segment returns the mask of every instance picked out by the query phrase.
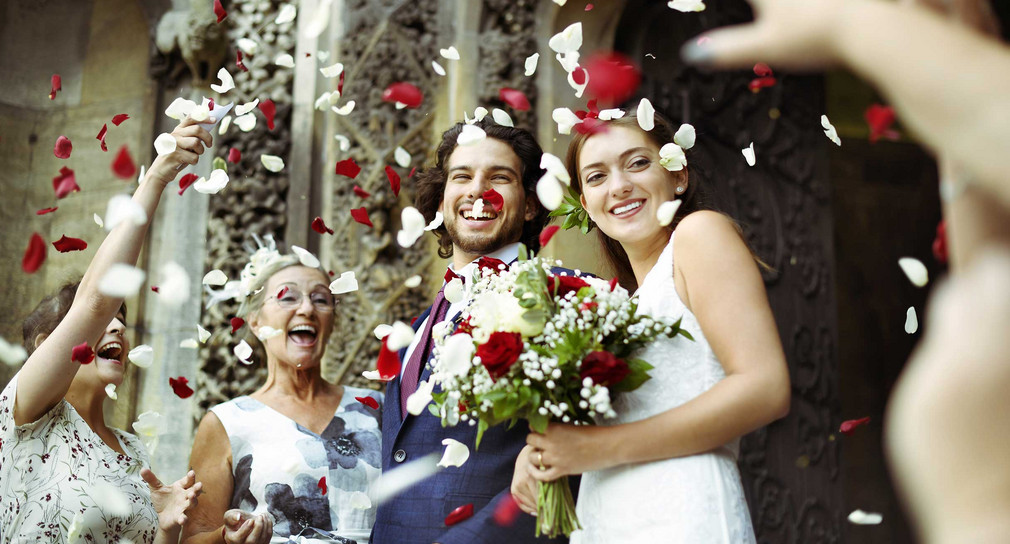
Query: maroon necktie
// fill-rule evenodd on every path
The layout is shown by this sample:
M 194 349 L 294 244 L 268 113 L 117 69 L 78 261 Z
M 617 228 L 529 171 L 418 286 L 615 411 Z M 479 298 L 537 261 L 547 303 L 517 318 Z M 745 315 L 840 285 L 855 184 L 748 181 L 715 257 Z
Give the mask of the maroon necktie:
M 401 378 L 400 400 L 401 412 L 401 417 L 405 418 L 407 414 L 407 398 L 417 390 L 421 369 L 429 357 L 431 346 L 432 329 L 435 324 L 444 321 L 450 304 L 444 297 L 444 285 L 438 292 L 424 327 L 420 332 L 420 338 L 409 358 Z M 447 282 L 458 276 L 449 269 L 445 277 Z

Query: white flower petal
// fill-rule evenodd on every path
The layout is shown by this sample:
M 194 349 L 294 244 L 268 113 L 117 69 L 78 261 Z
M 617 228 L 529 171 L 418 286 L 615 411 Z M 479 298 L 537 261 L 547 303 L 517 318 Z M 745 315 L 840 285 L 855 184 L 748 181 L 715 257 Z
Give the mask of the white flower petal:
M 841 140 L 837 133 L 836 129 L 831 123 L 826 115 L 821 115 L 821 123 L 824 130 L 826 136 L 834 143 L 839 146 L 841 146 Z
M 480 141 L 486 138 L 486 134 L 484 130 L 474 125 L 464 125 L 457 139 L 457 144 L 461 146 L 469 145 Z
M 144 271 L 132 266 L 121 263 L 112 264 L 99 282 L 98 288 L 101 293 L 114 297 L 127 297 L 135 295 L 139 292 L 146 275 Z
M 538 64 L 538 60 L 540 55 L 539 53 L 534 53 L 525 59 L 524 68 L 525 66 L 525 76 L 532 76 L 535 72 Z
M 407 206 L 401 212 L 401 228 L 397 235 L 397 241 L 400 246 L 406 248 L 412 246 L 425 231 L 426 222 L 420 211 L 413 207 Z
M 207 341 L 210 337 L 211 333 L 200 325 L 198 323 L 197 327 L 198 331 L 198 338 L 199 342 L 203 343 Z
M 553 0 L 554 2 L 555 3 L 560 6 L 564 6 L 566 4 L 567 0 Z
M 408 288 L 416 288 L 421 284 L 422 280 L 422 276 L 418 275 L 414 275 L 404 280 L 403 285 Z
M 749 166 L 754 166 L 756 163 L 756 156 L 754 148 L 754 144 L 755 143 L 751 142 L 748 148 L 740 150 Z
M 668 143 L 663 145 L 659 152 L 660 158 L 660 165 L 669 171 L 681 171 L 687 164 L 686 156 L 681 146 L 675 143 Z
M 220 68 L 216 76 L 221 80 L 221 85 L 213 84 L 210 85 L 211 89 L 220 94 L 223 94 L 229 91 L 235 87 L 233 78 L 226 68 Z M 242 42 L 241 38 L 238 42 Z
M 192 338 L 188 338 L 180 341 L 179 347 L 185 349 L 199 349 L 199 344 L 197 340 Z
M 209 194 L 215 194 L 222 190 L 229 182 L 229 178 L 226 172 L 221 169 L 216 169 L 211 172 L 210 180 L 202 178 L 193 183 L 193 189 L 200 193 Z
M 435 60 L 431 61 L 432 68 L 435 73 L 440 76 L 445 76 L 446 72 L 445 68 Z
M 366 379 L 376 381 L 385 381 L 381 376 L 378 370 L 368 370 L 362 372 L 362 376 Z
M 187 116 L 195 108 L 197 104 L 190 100 L 178 96 L 166 109 L 165 114 L 172 119 L 181 120 Z
M 260 155 L 261 162 L 266 169 L 272 172 L 280 172 L 284 167 L 284 162 L 282 158 L 277 156 L 266 154 Z
M 259 340 L 264 341 L 269 339 L 280 335 L 284 333 L 284 330 L 277 329 L 267 326 L 262 326 L 256 330 L 256 336 Z
M 106 231 L 110 231 L 123 222 L 128 221 L 133 223 L 139 226 L 145 224 L 147 220 L 147 215 L 142 206 L 133 200 L 129 195 L 121 194 L 111 197 L 108 203 L 104 221 L 104 226 Z
M 466 375 L 472 365 L 472 361 L 475 348 L 472 337 L 468 334 L 463 333 L 451 335 L 447 338 L 441 348 L 442 359 L 439 362 L 438 371 L 452 376 L 461 377 Z
M 337 77 L 343 72 L 344 68 L 343 64 L 338 62 L 326 67 L 321 68 L 320 71 L 324 77 L 328 78 L 332 78 Z
M 276 24 L 284 24 L 295 20 L 297 14 L 297 10 L 295 6 L 291 4 L 284 4 L 279 11 L 279 13 L 275 21 Z
M 355 106 L 355 100 L 350 100 L 343 106 L 339 108 L 333 106 L 332 110 L 339 115 L 345 116 L 350 114 L 353 110 Z
M 482 120 L 489 112 L 486 108 L 482 106 L 478 106 L 474 112 L 474 122 L 478 122 Z
M 459 60 L 460 56 L 458 50 L 453 46 L 444 49 L 440 49 L 440 55 L 444 58 L 448 60 Z
M 369 486 L 368 491 L 372 504 L 377 506 L 394 497 L 403 491 L 432 476 L 439 471 L 437 463 L 439 457 L 437 453 L 433 453 L 424 457 L 411 461 L 391 470 L 385 471 Z
M 96 213 L 93 214 L 93 219 L 96 224 L 101 228 L 104 228 L 104 222 L 102 218 Z
M 876 525 L 882 523 L 882 514 L 876 513 L 866 512 L 858 509 L 849 514 L 848 521 L 851 523 L 859 525 Z
M 207 104 L 198 104 L 190 111 L 189 116 L 192 119 L 199 122 L 207 121 L 210 115 L 209 108 Z
M 560 32 L 550 38 L 548 44 L 551 49 L 557 53 L 565 54 L 566 53 L 579 50 L 581 47 L 583 39 L 581 21 L 570 25 Z
M 478 216 L 482 214 L 484 210 L 484 206 L 485 204 L 482 198 L 479 198 L 473 203 L 471 211 L 473 215 Z
M 138 345 L 129 351 L 128 356 L 129 361 L 141 368 L 149 368 L 153 363 L 154 355 L 153 348 L 148 345 Z
M 18 365 L 27 359 L 27 353 L 24 347 L 18 344 L 12 344 L 7 342 L 4 338 L 0 337 L 0 360 L 7 365 L 12 366 Z
M 325 62 L 329 59 L 330 53 L 329 51 L 319 50 L 318 49 L 316 55 L 319 62 Z
M 577 50 L 562 54 L 557 54 L 556 58 L 561 65 L 565 72 L 569 73 L 569 74 L 579 67 L 580 54 Z
M 432 402 L 432 393 L 434 385 L 431 380 L 419 382 L 416 390 L 408 398 L 406 403 L 407 407 L 407 412 L 415 416 L 420 415 L 428 404 Z
M 540 168 L 544 170 L 549 174 L 555 177 L 558 181 L 569 185 L 571 180 L 567 169 L 560 158 L 550 153 L 542 153 L 540 164 Z
M 177 147 L 177 142 L 174 136 L 169 133 L 162 133 L 154 140 L 154 146 L 156 151 L 159 156 L 168 154 L 174 152 Z
M 251 39 L 247 38 L 239 38 L 236 42 L 236 44 L 241 51 L 247 55 L 255 55 L 258 51 L 259 44 L 255 41 Z
M 304 30 L 303 35 L 308 38 L 313 39 L 319 36 L 328 25 L 330 21 L 330 10 L 333 0 L 322 0 L 317 5 L 316 11 L 310 16 L 309 23 Z
M 274 61 L 275 65 L 280 66 L 286 68 L 293 68 L 295 65 L 294 58 L 289 54 L 285 53 L 278 56 Z
M 251 113 L 246 113 L 248 114 L 238 116 L 234 119 L 234 123 L 244 132 L 248 132 L 255 128 L 257 121 L 255 114 Z
M 108 397 L 113 400 L 118 400 L 118 395 L 116 391 L 116 385 L 111 383 L 110 383 L 105 386 L 105 391 Z
M 433 219 L 424 229 L 426 231 L 431 231 L 436 229 L 442 225 L 444 219 L 443 215 L 440 211 L 436 211 L 435 217 Z
M 496 123 L 503 126 L 514 127 L 513 121 L 507 112 L 503 110 L 498 108 L 494 108 L 492 112 L 492 117 Z
M 444 288 L 443 295 L 450 304 L 460 302 L 463 296 L 463 285 L 461 280 L 457 277 L 447 283 Z
M 912 284 L 918 287 L 924 287 L 928 282 L 928 272 L 924 264 L 918 259 L 910 257 L 901 257 L 898 262 L 899 265 Z
M 588 85 L 590 77 L 588 71 L 580 67 L 576 67 L 576 70 L 581 70 L 584 75 L 584 79 L 582 84 L 575 83 L 574 74 L 574 70 L 568 73 L 567 79 L 570 86 L 576 91 L 575 96 L 580 99 Z
M 253 352 L 252 348 L 245 340 L 241 340 L 240 343 L 233 348 L 234 355 L 243 363 L 247 365 L 251 364 L 251 357 Z
M 911 334 L 917 332 L 918 328 L 918 322 L 916 313 L 914 307 L 908 307 L 906 314 L 906 319 L 904 327 L 906 333 Z
M 694 127 L 689 124 L 682 124 L 677 131 L 674 137 L 674 143 L 675 143 L 685 150 L 692 148 L 695 144 L 696 140 L 696 132 Z
M 110 484 L 102 480 L 90 483 L 87 493 L 101 508 L 102 512 L 110 516 L 121 517 L 125 517 L 130 516 L 133 512 L 131 502 L 119 488 Z
M 703 0 L 670 0 L 668 3 L 668 7 L 681 12 L 699 12 L 704 11 L 706 7 Z
M 214 269 L 205 274 L 202 280 L 203 285 L 216 286 L 221 286 L 227 283 L 228 279 L 225 273 L 218 269 Z
M 658 207 L 657 212 L 657 218 L 661 226 L 666 226 L 671 223 L 682 202 L 681 200 L 677 199 L 665 202 Z
M 414 329 L 409 325 L 400 321 L 395 321 L 391 328 L 391 331 L 386 339 L 387 349 L 396 352 L 410 345 L 414 337 Z
M 639 126 L 646 131 L 650 131 L 654 128 L 655 124 L 654 120 L 655 110 L 650 101 L 646 98 L 642 98 L 638 106 L 636 115 Z
M 334 280 L 329 286 L 331 293 L 335 295 L 343 294 L 359 290 L 358 289 L 358 283 L 355 277 L 355 271 L 348 271 L 341 273 L 338 279 Z
M 394 151 L 394 159 L 397 164 L 401 167 L 405 168 L 409 166 L 411 161 L 411 155 L 407 150 L 400 146 L 398 146 Z
M 241 116 L 245 115 L 253 111 L 257 107 L 259 103 L 259 99 L 258 98 L 250 102 L 245 103 L 239 105 L 235 107 L 235 111 L 236 115 Z
M 350 140 L 345 136 L 337 133 L 334 137 L 339 143 L 340 150 L 343 152 L 349 151 L 350 147 Z
M 160 270 L 161 280 L 159 286 L 158 301 L 170 307 L 179 307 L 189 299 L 190 295 L 190 279 L 189 275 L 183 267 L 174 261 L 170 261 L 161 266 Z
M 319 268 L 321 264 L 317 257 L 310 252 L 298 246 L 294 245 L 290 248 L 294 254 L 298 256 L 300 263 L 304 266 L 311 268 Z
M 224 135 L 230 127 L 232 120 L 232 116 L 225 116 L 221 122 L 218 131 L 218 135 Z
M 557 178 L 549 173 L 541 177 L 536 186 L 536 193 L 541 204 L 547 209 L 552 211 L 556 209 L 561 205 L 564 195 L 564 191 L 560 183 Z
M 569 108 L 555 108 L 552 113 L 552 118 L 558 126 L 558 134 L 569 135 L 573 127 L 583 121 L 577 117 Z
M 389 335 L 392 330 L 392 326 L 387 324 L 378 324 L 373 330 L 373 334 L 378 340 L 382 340 Z
M 367 494 L 361 491 L 344 492 L 346 502 L 354 509 L 359 509 L 363 510 L 371 508 L 372 504 Z
M 316 100 L 314 103 L 314 108 L 321 111 L 330 106 L 330 100 L 331 92 L 323 92 Z
M 598 115 L 599 120 L 603 121 L 607 121 L 621 118 L 625 115 L 625 111 L 621 109 L 615 108 L 605 109 L 600 111 Z
M 437 466 L 446 467 L 460 467 L 467 461 L 470 455 L 470 451 L 466 445 L 456 440 L 449 438 L 442 440 L 442 444 L 446 446 L 442 457 Z

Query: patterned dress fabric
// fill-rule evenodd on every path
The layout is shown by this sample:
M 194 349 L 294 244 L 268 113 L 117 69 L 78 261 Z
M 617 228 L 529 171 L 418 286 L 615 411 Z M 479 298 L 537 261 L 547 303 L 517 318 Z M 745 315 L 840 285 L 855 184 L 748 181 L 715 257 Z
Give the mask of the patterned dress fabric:
M 583 474 L 576 510 L 584 529 L 572 534 L 571 544 L 601 544 L 619 542 L 684 544 L 750 544 L 756 541 L 737 465 L 740 440 L 736 439 L 713 451 L 696 455 L 617 467 Z M 617 418 L 600 421 L 605 426 L 641 420 L 680 406 L 704 393 L 725 377 L 725 373 L 703 334 L 696 318 L 686 307 L 676 292 L 673 276 L 673 239 L 672 235 L 670 241 L 636 293 L 639 304 L 638 313 L 677 319 L 683 317 L 681 326 L 695 338 L 693 342 L 682 337 L 658 339 L 636 355 L 653 365 L 650 380 L 633 392 L 620 394 L 613 403 Z
M 380 417 L 384 395 L 376 391 L 344 386 L 344 394 L 332 420 L 320 436 L 259 401 L 245 395 L 211 408 L 224 426 L 231 444 L 234 490 L 230 507 L 257 514 L 268 511 L 275 518 L 273 542 L 287 542 L 289 537 L 300 536 L 328 542 L 367 543 L 375 517 L 375 509 L 366 498 L 369 485 L 381 472 L 381 440 Z M 377 411 L 354 399 L 366 396 L 374 398 L 380 405 Z
M 121 454 L 108 447 L 69 403 L 63 400 L 35 422 L 17 426 L 13 416 L 18 375 L 0 392 L 0 544 L 39 542 L 86 542 L 150 544 L 154 541 L 158 524 L 157 514 L 152 504 L 149 487 L 140 476 L 140 469 L 149 465 L 147 454 L 138 438 L 128 433 L 112 428 L 126 454 Z

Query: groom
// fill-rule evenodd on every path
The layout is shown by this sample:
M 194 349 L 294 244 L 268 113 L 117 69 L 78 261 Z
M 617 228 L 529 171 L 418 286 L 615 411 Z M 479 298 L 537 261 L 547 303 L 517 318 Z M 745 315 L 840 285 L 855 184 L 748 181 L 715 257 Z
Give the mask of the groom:
M 468 301 L 447 302 L 440 291 L 433 304 L 413 323 L 416 333 L 413 342 L 401 354 L 401 375 L 388 384 L 382 422 L 382 468 L 384 472 L 443 449 L 442 439 L 452 438 L 468 446 L 471 456 L 461 467 L 448 467 L 378 507 L 371 544 L 498 544 L 549 542 L 549 538 L 534 539 L 536 518 L 520 512 L 513 522 L 499 525 L 493 517 L 498 506 L 509 499 L 510 485 L 516 458 L 525 443 L 528 425 L 520 423 L 507 430 L 503 424 L 485 431 L 479 450 L 475 448 L 476 427 L 465 423 L 443 428 L 440 420 L 426 410 L 416 417 L 406 412 L 406 399 L 431 373 L 426 364 L 431 352 L 431 325 L 457 317 Z M 436 153 L 436 165 L 419 175 L 415 205 L 429 222 L 439 210 L 445 221 L 435 232 L 439 240 L 439 256 L 450 259 L 445 279 L 456 276 L 469 283 L 479 258 L 490 257 L 508 264 L 516 260 L 520 241 L 533 252 L 539 249 L 539 234 L 548 221 L 548 212 L 536 198 L 535 186 L 542 174 L 539 165 L 543 151 L 529 132 L 483 120 L 475 124 L 486 132 L 486 138 L 462 146 L 456 143 L 464 125 L 460 122 L 445 132 Z M 473 204 L 492 187 L 502 197 L 503 205 L 497 212 L 488 203 L 479 214 L 472 213 Z M 447 527 L 446 515 L 468 504 L 473 504 L 473 516 Z

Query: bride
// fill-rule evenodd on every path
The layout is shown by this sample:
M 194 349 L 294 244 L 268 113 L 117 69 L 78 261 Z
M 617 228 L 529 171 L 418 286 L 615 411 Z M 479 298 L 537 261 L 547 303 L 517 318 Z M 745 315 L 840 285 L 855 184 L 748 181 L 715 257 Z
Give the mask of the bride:
M 583 473 L 576 509 L 583 529 L 572 534 L 572 543 L 646 542 L 709 543 L 754 543 L 755 538 L 736 462 L 739 437 L 786 415 L 789 407 L 790 385 L 784 354 L 757 264 L 733 221 L 723 214 L 702 209 L 697 184 L 682 161 L 661 160 L 660 147 L 675 140 L 671 124 L 657 115 L 652 131 L 644 131 L 633 116 L 605 122 L 605 130 L 575 136 L 568 149 L 567 165 L 572 181 L 592 222 L 599 228 L 604 253 L 614 267 L 623 286 L 638 290 L 639 312 L 678 319 L 695 340 L 660 338 L 637 355 L 654 366 L 650 380 L 634 392 L 621 394 L 614 403 L 618 416 L 594 426 L 550 425 L 544 434 L 531 433 L 517 463 L 512 491 L 523 511 L 536 512 L 536 481 L 550 481 L 566 475 Z M 668 227 L 656 219 L 659 206 L 678 198 L 682 204 Z

